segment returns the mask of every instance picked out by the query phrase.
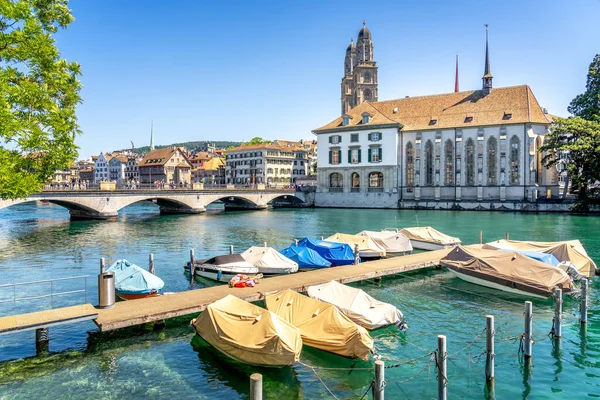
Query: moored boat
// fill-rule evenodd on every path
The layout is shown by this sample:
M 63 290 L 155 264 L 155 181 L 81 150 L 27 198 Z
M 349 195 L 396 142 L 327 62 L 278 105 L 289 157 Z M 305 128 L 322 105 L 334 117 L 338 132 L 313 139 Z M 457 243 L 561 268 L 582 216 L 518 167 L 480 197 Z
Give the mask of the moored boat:
M 307 293 L 311 298 L 332 304 L 338 308 L 341 312 L 357 324 L 369 330 L 373 330 L 390 325 L 400 325 L 403 321 L 403 313 L 391 304 L 379 301 L 360 289 L 344 285 L 336 281 L 331 281 L 324 284 L 311 286 L 307 288 Z
M 515 252 L 514 253 L 492 250 L 476 249 L 457 246 L 448 253 L 441 261 L 441 265 L 447 267 L 457 277 L 471 283 L 522 295 L 544 298 L 551 296 L 555 288 L 560 288 L 565 293 L 573 292 L 575 288 L 571 279 L 567 273 L 560 269 Z
M 350 265 L 354 263 L 354 253 L 352 248 L 347 244 L 315 239 L 306 237 L 298 242 L 298 246 L 305 247 L 313 250 L 318 253 L 321 257 L 330 262 L 332 266 L 339 266 Z
M 324 239 L 327 241 L 347 244 L 354 250 L 357 245 L 358 247 L 359 255 L 361 259 L 371 258 L 380 258 L 386 256 L 386 250 L 369 237 L 368 236 L 354 235 L 340 233 L 336 233 Z
M 258 273 L 258 268 L 247 261 L 239 254 L 232 254 L 228 255 L 217 256 L 207 260 L 202 260 L 196 261 L 194 271 L 195 275 L 196 275 L 209 279 L 226 283 L 230 281 L 236 275 L 241 274 L 251 276 Z
M 409 239 L 401 233 L 392 231 L 380 231 L 382 232 L 365 230 L 357 233 L 357 235 L 370 237 L 374 242 L 384 249 L 386 253 L 385 257 L 393 257 L 405 255 L 410 253 L 413 251 L 413 247 Z
M 316 252 L 310 248 L 291 245 L 280 252 L 287 258 L 297 263 L 299 271 L 306 271 L 331 267 L 331 263 L 323 258 Z
M 164 285 L 164 281 L 155 275 L 132 263 L 126 260 L 116 260 L 105 272 L 113 272 L 115 277 L 115 294 L 120 298 L 124 300 L 133 300 L 142 298 L 151 297 L 159 295 Z
M 373 340 L 365 328 L 358 325 L 343 314 L 333 305 L 303 295 L 289 289 L 265 296 L 266 308 L 275 313 L 286 321 L 299 328 L 304 344 L 329 352 L 350 358 L 368 359 L 369 354 L 373 348 Z
M 424 250 L 438 250 L 453 247 L 461 244 L 461 239 L 447 235 L 429 226 L 425 227 L 418 227 L 404 228 L 398 231 L 409 239 L 413 248 Z
M 302 347 L 302 341 L 299 329 L 278 316 L 274 313 L 240 299 L 232 295 L 229 295 L 211 304 L 196 318 L 192 320 L 191 324 L 199 336 L 224 355 L 240 362 L 256 366 L 279 367 L 290 365 L 299 360 Z
M 289 259 L 271 247 L 258 247 L 252 246 L 241 254 L 242 257 L 257 268 L 259 273 L 266 275 L 287 274 L 293 273 L 298 271 L 298 263 Z

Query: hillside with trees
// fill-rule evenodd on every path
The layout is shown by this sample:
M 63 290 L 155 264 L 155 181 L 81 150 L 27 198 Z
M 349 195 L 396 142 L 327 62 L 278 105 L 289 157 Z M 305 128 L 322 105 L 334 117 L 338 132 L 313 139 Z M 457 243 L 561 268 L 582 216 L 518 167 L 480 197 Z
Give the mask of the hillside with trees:
M 242 142 L 222 141 L 191 141 L 187 142 L 176 143 L 165 145 L 155 145 L 156 150 L 157 149 L 169 147 L 185 147 L 190 151 L 203 146 L 207 143 L 214 144 L 217 149 L 226 149 L 226 148 L 239 146 Z M 148 146 L 144 146 L 140 147 L 135 148 L 136 153 L 144 155 L 148 153 L 151 147 Z M 124 150 L 131 150 L 129 149 L 121 149 Z

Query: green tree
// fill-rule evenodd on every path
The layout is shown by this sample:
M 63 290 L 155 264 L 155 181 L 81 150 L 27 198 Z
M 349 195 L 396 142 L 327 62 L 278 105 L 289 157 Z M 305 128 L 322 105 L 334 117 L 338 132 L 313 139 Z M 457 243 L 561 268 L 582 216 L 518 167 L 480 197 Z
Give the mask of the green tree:
M 260 137 L 254 137 L 248 142 L 244 143 L 246 146 L 259 144 L 272 143 L 272 141 L 263 139 Z
M 543 159 L 544 164 L 548 169 L 562 163 L 561 158 L 566 162 L 567 173 L 572 183 L 573 189 L 578 191 L 578 199 L 584 208 L 591 193 L 598 191 L 596 184 L 600 179 L 600 122 L 588 121 L 579 117 L 573 117 L 568 119 L 560 118 L 553 122 L 550 132 L 546 135 L 544 144 L 539 150 L 546 153 Z M 564 154 L 564 158 L 558 156 Z
M 81 84 L 78 77 L 81 73 L 79 64 L 61 59 L 53 37 L 59 28 L 66 28 L 74 19 L 67 5 L 68 0 L 0 0 L 0 198 L 20 198 L 40 190 L 57 169 L 65 169 L 77 156 L 77 148 L 74 142 L 75 136 L 80 133 L 75 111 L 81 100 L 80 95 Z
M 586 120 L 600 122 L 600 54 L 597 54 L 590 65 L 587 77 L 586 87 L 586 91 L 573 99 L 568 108 L 568 111 L 575 116 L 580 117 Z

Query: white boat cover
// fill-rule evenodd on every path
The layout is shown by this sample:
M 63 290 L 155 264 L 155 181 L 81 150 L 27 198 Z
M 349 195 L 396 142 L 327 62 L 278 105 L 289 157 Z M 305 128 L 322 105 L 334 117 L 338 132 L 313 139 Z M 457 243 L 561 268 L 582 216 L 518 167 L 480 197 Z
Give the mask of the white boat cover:
M 403 315 L 396 307 L 391 304 L 379 301 L 362 290 L 341 284 L 336 281 L 331 281 L 324 284 L 307 287 L 307 294 L 312 298 L 326 302 L 334 305 L 344 314 L 357 324 L 367 329 L 372 330 L 398 323 L 403 319 Z
M 400 232 L 411 240 L 415 240 L 449 246 L 461 244 L 461 239 L 447 235 L 429 226 L 426 227 L 419 227 L 405 228 L 400 230 Z
M 492 242 L 483 245 L 505 250 L 530 250 L 554 255 L 560 262 L 570 262 L 579 273 L 589 277 L 594 277 L 597 266 L 594 262 L 587 254 L 583 246 L 579 240 L 575 240 L 556 242 L 543 242 L 527 241 L 505 240 L 500 240 Z
M 258 268 L 258 273 L 269 274 L 286 274 L 293 273 L 298 271 L 298 264 L 283 255 L 276 250 L 270 247 L 258 247 L 254 246 L 241 253 L 241 254 L 244 259 L 253 265 Z
M 302 347 L 302 341 L 299 329 L 269 311 L 242 300 L 232 295 L 229 295 L 211 304 L 191 323 L 195 330 L 205 341 L 226 355 L 238 361 L 252 365 L 278 367 L 290 365 L 299 360 Z
M 386 253 L 405 253 L 412 252 L 413 248 L 409 238 L 399 232 L 381 231 L 382 232 L 365 230 L 358 233 L 357 235 L 370 237 L 374 242 L 384 249 L 385 249 Z
M 513 253 L 501 251 L 469 248 L 458 246 L 453 249 L 441 260 L 441 264 L 460 273 L 522 291 L 548 297 L 553 294 L 554 287 L 560 288 L 566 293 L 573 290 L 574 286 L 568 274 L 560 269 L 518 253 Z
M 359 252 L 371 252 L 377 254 L 381 257 L 385 257 L 386 253 L 385 249 L 374 241 L 370 237 L 366 236 L 355 235 L 339 233 L 336 233 L 323 240 L 341 243 L 348 244 L 354 251 L 355 245 L 358 245 Z
M 303 343 L 309 346 L 350 358 L 358 357 L 367 360 L 369 353 L 373 348 L 373 340 L 366 329 L 356 324 L 343 314 L 333 305 L 310 298 L 288 289 L 280 292 L 268 295 L 265 298 L 267 309 L 273 312 L 300 329 Z

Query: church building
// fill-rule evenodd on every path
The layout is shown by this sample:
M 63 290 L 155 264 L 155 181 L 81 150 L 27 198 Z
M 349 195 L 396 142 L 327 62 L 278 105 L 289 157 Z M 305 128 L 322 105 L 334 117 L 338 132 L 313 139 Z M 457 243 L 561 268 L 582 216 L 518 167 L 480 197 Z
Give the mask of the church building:
M 316 205 L 322 207 L 427 208 L 500 208 L 515 209 L 515 204 L 534 200 L 539 197 L 558 196 L 558 176 L 555 170 L 542 167 L 542 155 L 538 151 L 551 122 L 538 103 L 530 87 L 526 85 L 494 88 L 490 64 L 487 29 L 484 70 L 481 89 L 460 92 L 456 81 L 456 91 L 444 94 L 401 98 L 396 100 L 378 101 L 377 65 L 374 60 L 371 32 L 363 25 L 356 44 L 351 43 L 346 52 L 341 101 L 342 115 L 324 126 L 314 130 L 319 144 Z

